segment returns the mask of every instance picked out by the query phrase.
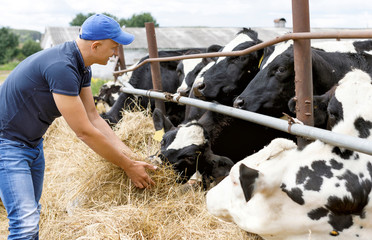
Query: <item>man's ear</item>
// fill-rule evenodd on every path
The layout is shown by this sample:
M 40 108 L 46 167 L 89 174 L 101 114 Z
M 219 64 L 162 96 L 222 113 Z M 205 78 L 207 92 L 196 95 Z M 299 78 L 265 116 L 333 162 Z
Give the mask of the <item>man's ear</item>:
M 100 41 L 93 41 L 91 45 L 91 49 L 93 50 L 97 50 L 97 49 L 101 44 L 102 46 L 102 42 Z

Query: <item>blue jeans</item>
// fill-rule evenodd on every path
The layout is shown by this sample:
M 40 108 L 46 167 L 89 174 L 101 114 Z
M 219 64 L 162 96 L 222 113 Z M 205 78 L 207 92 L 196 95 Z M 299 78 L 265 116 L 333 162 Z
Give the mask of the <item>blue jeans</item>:
M 19 239 L 38 239 L 40 214 L 41 206 L 39 202 L 42 192 L 45 164 L 42 140 L 37 147 L 31 148 L 24 144 L 9 140 L 0 138 L 0 197 L 6 209 L 9 221 L 9 232 L 8 240 Z

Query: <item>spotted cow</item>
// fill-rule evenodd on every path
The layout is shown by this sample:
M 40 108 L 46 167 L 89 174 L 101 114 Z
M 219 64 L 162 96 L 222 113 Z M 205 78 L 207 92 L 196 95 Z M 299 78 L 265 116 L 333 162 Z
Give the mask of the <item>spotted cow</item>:
M 240 94 L 257 73 L 259 70 L 260 61 L 263 56 L 263 50 L 259 50 L 245 55 L 239 56 L 219 57 L 210 67 L 201 77 L 202 77 L 193 87 L 196 97 L 209 101 L 213 100 L 223 104 L 230 105 L 233 98 Z M 221 49 L 221 52 L 226 52 L 243 50 L 262 42 L 258 37 L 258 33 L 251 29 L 243 28 L 236 36 L 233 40 L 228 43 L 225 47 Z
M 101 115 L 109 124 L 114 125 L 122 118 L 123 109 L 136 109 L 138 106 L 146 109 L 149 105 L 153 110 L 155 107 L 155 100 L 147 97 L 134 97 L 133 95 L 122 92 L 116 102 L 108 112 Z M 170 93 L 175 93 L 180 84 L 180 79 L 176 72 L 179 61 L 168 61 L 166 62 L 160 62 L 160 70 L 161 74 L 163 91 Z M 129 82 L 134 88 L 148 90 L 153 89 L 151 73 L 150 63 L 147 63 L 133 71 L 130 77 Z M 180 123 L 184 118 L 185 107 L 176 103 L 169 102 L 165 102 L 165 106 L 167 111 L 167 116 L 176 124 Z M 188 53 L 192 49 L 180 49 L 182 50 L 166 51 L 158 51 L 158 57 L 166 57 L 179 56 Z M 139 62 L 142 62 L 150 57 L 148 56 L 142 58 Z M 204 49 L 198 49 L 201 51 L 207 51 Z
M 225 162 L 220 165 L 221 161 L 211 160 L 212 159 L 224 157 L 230 159 L 230 163 L 234 163 L 246 156 L 259 150 L 273 139 L 278 137 L 295 139 L 292 135 L 278 130 L 272 129 L 253 123 L 209 111 L 205 111 L 201 117 L 197 120 L 190 120 L 175 127 L 170 121 L 166 121 L 166 117 L 159 111 L 154 111 L 153 116 L 154 125 L 157 132 L 162 133 L 160 153 L 159 155 L 163 162 L 170 163 L 176 171 L 183 175 L 187 180 L 198 169 L 203 169 L 199 173 L 216 178 L 221 178 L 227 174 L 232 165 Z M 209 173 L 213 171 L 215 164 L 211 164 L 211 161 L 220 164 L 218 176 Z M 251 136 L 247 139 L 247 133 Z
M 119 82 L 109 81 L 101 86 L 99 92 L 97 96 L 94 96 L 94 99 L 97 109 L 101 110 L 98 112 L 101 114 L 106 112 L 110 110 L 110 109 L 114 104 L 118 98 L 121 92 L 120 90 L 123 85 Z
M 178 93 L 182 96 L 189 96 L 191 88 L 192 88 L 195 79 L 202 69 L 209 63 L 215 60 L 213 59 L 215 58 L 198 58 L 196 59 L 187 59 L 181 60 L 176 69 L 178 75 L 181 80 L 181 84 L 180 85 L 177 89 L 177 93 Z M 223 47 L 219 45 L 211 45 L 211 46 L 207 48 L 206 52 L 208 53 L 213 52 L 217 52 Z M 189 54 L 193 54 L 202 53 L 202 51 L 198 50 L 193 50 L 187 53 Z
M 181 176 L 180 181 L 188 181 L 197 171 L 203 176 L 205 185 L 206 186 L 211 182 L 217 182 L 224 178 L 228 173 L 233 164 L 232 160 L 227 157 L 214 154 L 211 148 L 212 137 L 204 126 L 207 125 L 212 127 L 209 117 L 211 113 L 209 112 L 205 114 L 198 120 L 191 121 L 176 128 L 172 123 L 159 109 L 155 108 L 153 115 L 155 130 L 165 133 L 161 141 L 161 152 L 159 155 L 163 163 L 169 163 Z
M 265 56 L 260 70 L 251 82 L 247 85 L 245 89 L 234 101 L 234 107 L 265 114 L 276 117 L 281 117 L 283 112 L 289 113 L 288 102 L 295 94 L 295 88 L 294 77 L 295 79 L 294 65 L 293 42 L 289 41 L 284 43 L 276 45 L 274 51 L 270 54 Z M 358 68 L 368 72 L 372 72 L 372 55 L 366 51 L 362 51 L 361 47 L 356 48 L 353 41 L 341 42 L 329 42 L 312 43 L 311 52 L 312 60 L 313 94 L 320 95 L 326 92 L 340 80 L 348 72 L 354 68 Z
M 352 239 L 368 240 L 372 235 L 372 205 L 371 201 L 372 193 L 372 156 L 362 153 L 327 144 L 318 140 L 299 150 L 294 142 L 285 139 L 277 138 L 264 148 L 258 152 L 245 158 L 233 166 L 228 176 L 206 194 L 206 204 L 209 212 L 220 219 L 233 222 L 246 231 L 258 234 L 265 239 L 281 239 L 285 240 L 304 239 L 318 240 L 337 239 L 347 240 Z M 371 132 L 372 128 L 372 77 L 360 70 L 352 70 L 341 79 L 329 103 L 341 118 L 339 122 L 332 128 L 332 132 L 372 140 Z
M 314 127 L 316 127 L 324 129 L 331 130 L 334 125 L 340 120 L 336 115 L 332 113 L 328 107 L 330 106 L 329 103 L 333 96 L 337 85 L 333 87 L 325 93 L 321 95 L 314 95 L 313 98 L 313 107 L 314 123 Z M 288 103 L 289 110 L 294 114 L 296 114 L 297 109 L 296 100 L 295 102 L 296 97 L 292 97 Z

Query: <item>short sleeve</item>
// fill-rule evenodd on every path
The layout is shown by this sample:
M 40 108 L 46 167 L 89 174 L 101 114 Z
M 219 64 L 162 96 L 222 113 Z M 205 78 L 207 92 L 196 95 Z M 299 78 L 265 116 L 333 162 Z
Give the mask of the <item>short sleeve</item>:
M 80 76 L 76 67 L 72 66 L 72 64 L 65 64 L 59 62 L 49 66 L 45 71 L 44 76 L 49 85 L 50 91 L 55 93 L 72 96 L 78 96 L 81 88 L 81 83 Z M 89 83 L 90 85 L 90 80 Z
M 84 75 L 84 78 L 82 87 L 87 87 L 91 86 L 91 84 L 92 72 L 90 67 L 87 68 L 88 73 Z

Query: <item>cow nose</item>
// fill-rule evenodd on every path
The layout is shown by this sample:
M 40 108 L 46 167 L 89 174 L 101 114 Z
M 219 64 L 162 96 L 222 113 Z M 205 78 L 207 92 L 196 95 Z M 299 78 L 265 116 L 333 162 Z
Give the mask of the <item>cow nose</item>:
M 242 98 L 238 97 L 237 97 L 234 102 L 233 105 L 234 108 L 242 108 L 244 104 L 244 100 Z
M 196 84 L 193 88 L 194 94 L 196 97 L 200 97 L 203 96 L 202 92 L 205 87 L 205 84 L 202 82 L 198 82 L 200 83 L 196 83 Z

